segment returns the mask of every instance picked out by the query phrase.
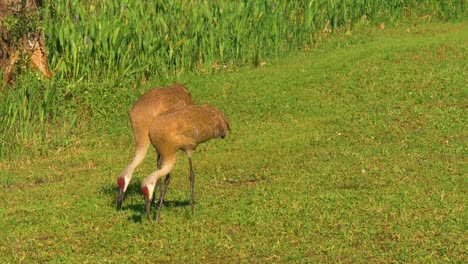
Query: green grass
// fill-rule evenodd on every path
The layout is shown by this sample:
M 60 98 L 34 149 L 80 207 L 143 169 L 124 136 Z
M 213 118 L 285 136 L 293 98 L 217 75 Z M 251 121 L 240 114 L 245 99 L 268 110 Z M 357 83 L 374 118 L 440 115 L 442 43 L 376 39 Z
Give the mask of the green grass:
M 313 263 L 321 262 L 370 263 L 406 262 L 411 263 L 463 263 L 467 261 L 466 168 L 466 98 L 468 24 L 428 24 L 383 30 L 365 30 L 348 35 L 338 35 L 325 42 L 321 48 L 295 54 L 260 68 L 243 68 L 235 72 L 216 75 L 182 76 L 173 80 L 186 83 L 198 103 L 209 103 L 219 106 L 231 121 L 232 134 L 224 140 L 213 140 L 200 146 L 194 155 L 196 204 L 194 217 L 190 215 L 187 159 L 181 154 L 175 169 L 159 225 L 151 225 L 145 218 L 143 198 L 139 191 L 140 180 L 156 168 L 153 152 L 136 171 L 121 212 L 116 210 L 114 202 L 117 194 L 116 179 L 119 173 L 131 160 L 134 150 L 130 126 L 126 114 L 132 103 L 146 87 L 118 92 L 102 100 L 111 103 L 121 98 L 123 103 L 95 118 L 91 117 L 80 124 L 68 144 L 45 157 L 27 156 L 19 160 L 6 160 L 0 163 L 0 262 L 137 262 L 212 263 L 241 262 L 245 263 L 270 262 Z

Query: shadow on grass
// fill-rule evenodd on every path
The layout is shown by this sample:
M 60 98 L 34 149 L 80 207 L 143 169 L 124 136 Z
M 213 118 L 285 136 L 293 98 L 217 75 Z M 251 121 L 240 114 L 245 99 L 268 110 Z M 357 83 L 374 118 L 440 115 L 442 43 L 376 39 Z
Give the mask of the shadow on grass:
M 120 210 L 124 211 L 129 210 L 134 213 L 127 219 L 134 222 L 141 222 L 146 220 L 146 210 L 143 196 L 140 189 L 141 189 L 140 183 L 136 182 L 131 182 L 127 188 L 122 206 Z M 119 192 L 118 186 L 108 186 L 108 185 L 101 188 L 101 193 L 109 198 L 109 205 L 113 205 L 113 206 L 117 211 L 117 206 L 116 202 Z M 164 201 L 162 210 L 184 206 L 190 206 L 190 199 L 185 200 L 166 200 Z M 129 204 L 125 202 L 125 197 L 133 196 L 134 195 L 141 195 L 141 204 Z M 157 198 L 152 205 L 152 215 L 156 213 L 159 203 Z M 158 199 L 159 197 L 159 187 L 155 194 Z
M 122 206 L 122 210 L 130 210 L 134 212 L 134 214 L 128 217 L 129 222 L 130 221 L 137 222 L 142 222 L 147 221 L 147 218 L 146 211 L 144 203 L 141 204 L 143 205 L 136 205 Z M 190 204 L 190 200 L 182 201 L 170 200 L 166 200 L 163 204 L 162 211 L 167 210 L 178 207 L 183 206 L 189 206 Z M 152 204 L 151 212 L 151 216 L 152 220 L 155 220 L 155 218 L 157 211 L 158 205 L 157 200 L 156 202 Z
M 117 205 L 116 203 L 119 192 L 119 188 L 117 185 L 113 186 L 105 185 L 107 186 L 103 186 L 100 190 L 100 194 L 101 193 L 109 197 L 112 197 L 112 202 L 114 206 L 118 206 Z M 133 195 L 141 195 L 141 188 L 139 183 L 135 182 L 131 182 L 128 186 L 124 197 L 124 202 L 122 206 L 123 210 L 125 206 L 125 197 L 127 197 Z M 143 200 L 143 195 L 142 198 Z

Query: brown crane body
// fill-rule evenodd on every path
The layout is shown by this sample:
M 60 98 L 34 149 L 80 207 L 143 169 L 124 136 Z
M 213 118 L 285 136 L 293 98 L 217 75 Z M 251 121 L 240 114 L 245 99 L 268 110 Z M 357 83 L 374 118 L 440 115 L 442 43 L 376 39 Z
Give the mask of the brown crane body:
M 141 186 L 145 199 L 148 219 L 150 219 L 150 211 L 151 201 L 153 197 L 156 183 L 161 177 L 166 176 L 164 187 L 161 191 L 156 221 L 158 221 L 165 193 L 170 180 L 170 173 L 174 166 L 176 161 L 176 151 L 183 150 L 186 154 L 189 160 L 190 172 L 191 208 L 193 214 L 194 198 L 194 173 L 192 165 L 192 154 L 196 149 L 198 144 L 202 143 L 210 139 L 219 137 L 224 138 L 230 131 L 229 123 L 222 112 L 216 107 L 209 105 L 198 106 L 194 105 L 187 105 L 182 107 L 171 110 L 160 115 L 155 118 L 150 128 L 149 133 L 151 142 L 161 156 L 163 163 L 161 168 L 154 172 L 144 179 Z
M 136 153 L 133 160 L 120 174 L 117 181 L 119 188 L 119 195 L 117 199 L 117 207 L 120 208 L 123 200 L 124 194 L 131 180 L 135 168 L 142 162 L 146 155 L 150 144 L 149 131 L 150 126 L 155 118 L 165 112 L 171 109 L 187 105 L 193 105 L 194 102 L 187 88 L 180 84 L 175 84 L 171 86 L 163 88 L 155 88 L 145 93 L 138 99 L 129 112 L 129 117 L 132 125 L 134 138 L 136 145 Z M 161 165 L 161 160 L 158 154 L 158 169 Z M 157 127 L 157 122 L 152 125 Z

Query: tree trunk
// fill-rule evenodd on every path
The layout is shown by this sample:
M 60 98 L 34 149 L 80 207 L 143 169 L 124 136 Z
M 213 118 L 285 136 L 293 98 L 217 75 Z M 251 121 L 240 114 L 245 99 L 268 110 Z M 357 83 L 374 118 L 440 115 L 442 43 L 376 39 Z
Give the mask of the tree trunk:
M 48 78 L 52 77 L 47 62 L 47 56 L 43 32 L 38 28 L 39 19 L 38 6 L 42 5 L 42 0 L 0 0 L 0 67 L 3 73 L 3 81 L 7 83 L 13 83 L 15 76 L 21 73 L 21 69 L 25 66 L 29 66 L 38 70 Z M 29 65 L 25 65 L 24 61 L 29 62 Z

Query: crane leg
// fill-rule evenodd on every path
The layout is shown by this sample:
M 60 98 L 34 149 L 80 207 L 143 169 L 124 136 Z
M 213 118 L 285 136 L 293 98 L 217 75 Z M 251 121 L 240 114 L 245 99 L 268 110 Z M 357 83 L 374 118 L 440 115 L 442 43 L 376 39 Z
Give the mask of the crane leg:
M 191 201 L 191 212 L 193 216 L 194 210 L 194 185 L 195 175 L 193 170 L 192 161 L 191 157 L 189 157 L 190 173 L 189 180 L 190 178 L 190 183 Z
M 157 168 L 158 170 L 161 169 L 162 163 L 162 157 L 157 151 Z
M 161 191 L 160 195 L 159 202 L 158 210 L 156 216 L 156 222 L 160 221 L 159 220 L 160 213 L 163 203 L 165 194 L 167 190 L 168 185 L 170 181 L 170 174 L 168 174 L 165 178 L 164 182 L 164 186 Z
M 159 178 L 156 183 L 156 188 L 154 190 L 154 194 L 152 200 L 152 204 L 155 204 L 156 191 L 159 187 L 160 193 L 162 189 L 162 182 Z M 157 168 L 158 170 L 161 169 L 162 165 L 162 157 L 156 150 L 157 158 Z M 159 204 L 159 201 L 158 202 Z

